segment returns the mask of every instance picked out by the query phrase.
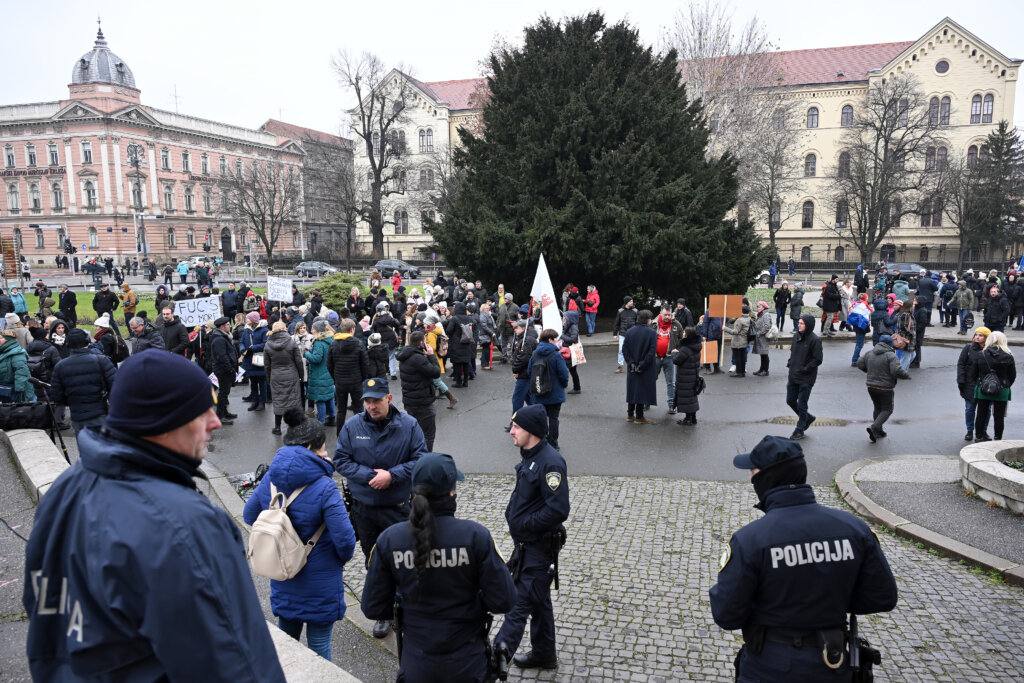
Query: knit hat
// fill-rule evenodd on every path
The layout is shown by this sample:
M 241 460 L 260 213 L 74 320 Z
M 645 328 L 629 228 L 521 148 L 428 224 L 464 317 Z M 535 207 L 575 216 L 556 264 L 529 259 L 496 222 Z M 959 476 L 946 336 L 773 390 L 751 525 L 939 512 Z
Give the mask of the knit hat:
M 96 327 L 109 328 L 110 326 L 110 320 L 108 315 L 104 314 L 97 319 L 94 324 Z
M 991 334 L 991 330 L 988 328 L 983 326 L 975 329 L 974 334 L 979 334 L 987 337 Z
M 627 295 L 628 296 L 624 296 L 623 302 L 623 306 L 624 305 L 634 300 L 633 299 L 632 297 Z
M 769 304 L 765 301 L 759 301 L 757 307 L 759 312 L 762 310 L 766 310 L 769 308 Z
M 374 333 L 369 336 L 368 342 L 368 346 L 372 348 L 380 345 L 381 341 L 381 337 L 379 333 Z
M 105 426 L 136 436 L 154 436 L 172 431 L 188 423 L 215 405 L 215 391 L 207 375 L 199 366 L 180 355 L 157 349 L 149 349 L 132 356 L 122 363 L 109 397 L 109 411 L 105 422 Z
M 327 322 L 322 319 L 316 319 L 312 324 L 312 331 L 316 333 L 322 333 L 326 331 L 327 326 Z
M 88 347 L 89 342 L 89 336 L 87 332 L 80 328 L 74 328 L 69 331 L 66 336 L 67 346 L 72 349 Z
M 35 340 L 39 340 L 46 338 L 47 330 L 41 327 L 30 327 L 29 330 L 30 336 Z
M 283 444 L 288 445 L 307 445 L 319 448 L 325 441 L 325 432 L 323 424 L 313 417 L 307 417 L 301 408 L 293 406 L 286 411 L 283 418 L 288 427 L 283 438 Z
M 327 316 L 327 321 L 333 329 L 338 329 L 339 319 L 339 315 L 335 312 L 330 312 Z
M 250 323 L 258 323 L 260 317 L 258 313 L 254 311 L 246 314 L 246 321 Z
M 17 325 L 21 323 L 21 319 L 17 314 L 13 313 L 9 313 L 5 315 L 5 321 L 7 326 L 13 326 Z
M 519 309 L 519 313 L 521 313 L 527 316 L 530 312 L 529 304 L 523 304 Z
M 512 422 L 529 433 L 542 438 L 546 437 L 548 430 L 548 420 L 547 413 L 543 405 L 537 404 L 525 406 L 512 415 Z

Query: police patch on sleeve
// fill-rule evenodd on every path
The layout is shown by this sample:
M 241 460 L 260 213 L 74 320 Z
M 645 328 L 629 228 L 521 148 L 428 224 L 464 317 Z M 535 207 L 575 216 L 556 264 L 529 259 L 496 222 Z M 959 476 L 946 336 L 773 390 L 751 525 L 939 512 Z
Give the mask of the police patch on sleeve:
M 731 546 L 727 545 L 725 549 L 722 553 L 720 557 L 720 566 L 719 571 L 725 570 L 724 569 L 731 558 Z
M 548 472 L 545 476 L 546 482 L 550 490 L 555 491 L 559 488 L 561 481 L 561 474 L 558 472 Z

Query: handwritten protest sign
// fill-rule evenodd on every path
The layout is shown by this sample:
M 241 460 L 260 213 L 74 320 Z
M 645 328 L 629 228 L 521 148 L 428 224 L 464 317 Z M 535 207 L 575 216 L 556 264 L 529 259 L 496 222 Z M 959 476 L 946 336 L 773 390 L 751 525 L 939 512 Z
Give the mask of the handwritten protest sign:
M 291 303 L 293 296 L 291 290 L 293 283 L 292 279 L 268 276 L 267 283 L 267 293 L 266 300 L 272 302 L 284 302 Z
M 221 317 L 220 298 L 216 296 L 182 300 L 175 302 L 175 313 L 185 327 L 190 328 Z

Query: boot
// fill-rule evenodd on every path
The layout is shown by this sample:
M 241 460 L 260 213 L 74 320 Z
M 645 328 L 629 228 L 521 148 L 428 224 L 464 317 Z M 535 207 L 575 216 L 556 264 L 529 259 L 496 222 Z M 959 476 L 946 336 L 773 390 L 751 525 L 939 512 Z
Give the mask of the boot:
M 325 428 L 327 426 L 335 426 L 336 424 L 336 417 L 332 415 L 333 416 L 330 416 L 326 417 L 324 424 Z
M 444 391 L 444 396 L 449 399 L 449 404 L 448 409 L 454 409 L 459 400 L 453 395 L 450 390 Z

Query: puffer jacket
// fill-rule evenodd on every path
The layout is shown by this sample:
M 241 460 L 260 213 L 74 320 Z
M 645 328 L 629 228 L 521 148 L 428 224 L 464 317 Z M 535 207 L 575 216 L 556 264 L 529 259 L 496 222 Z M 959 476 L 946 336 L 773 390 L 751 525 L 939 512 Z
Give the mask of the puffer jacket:
M 773 326 L 773 317 L 766 308 L 756 319 L 753 325 L 756 336 L 752 349 L 752 353 L 760 355 L 768 354 L 770 350 L 770 343 L 767 337 Z
M 553 388 L 548 394 L 541 396 L 531 396 L 535 402 L 544 405 L 560 404 L 564 403 L 566 398 L 565 389 L 568 385 L 569 375 L 565 361 L 555 345 L 549 342 L 539 342 L 530 360 L 526 372 L 527 379 L 531 376 L 533 364 L 539 362 L 545 362 L 548 366 L 548 373 Z
M 28 343 L 27 351 L 28 359 L 32 361 L 40 364 L 40 373 L 37 377 L 43 381 L 49 383 L 53 369 L 62 359 L 62 357 L 58 349 L 47 339 L 34 339 Z
M 165 350 L 164 340 L 161 335 L 151 323 L 147 321 L 144 325 L 142 335 L 136 335 L 133 333 L 131 337 L 131 351 L 133 355 L 140 353 L 145 350 L 150 349 L 156 349 Z
M 881 335 L 893 333 L 893 328 L 890 324 L 890 320 L 885 299 L 878 298 L 873 302 L 874 309 L 871 314 L 870 321 L 872 332 L 872 343 L 877 344 Z
M 538 336 L 534 325 L 528 325 L 523 335 L 516 335 L 512 340 L 512 347 L 510 357 L 513 374 L 520 378 L 528 378 L 527 371 L 530 361 L 538 343 Z
M 270 334 L 264 347 L 265 369 L 275 415 L 284 415 L 289 407 L 301 407 L 303 402 L 300 381 L 304 371 L 302 355 L 295 342 L 287 332 L 283 330 Z
M 315 339 L 310 350 L 303 353 L 308 366 L 307 387 L 307 399 L 313 401 L 329 401 L 335 396 L 334 380 L 327 366 L 329 351 L 331 344 L 325 339 Z
M 749 342 L 748 336 L 751 326 L 751 320 L 748 314 L 744 314 L 735 320 L 732 326 L 726 330 L 732 336 L 730 342 L 730 348 L 735 349 L 741 349 L 745 348 Z
M 866 381 L 866 386 L 878 389 L 891 389 L 895 388 L 898 378 L 910 379 L 909 373 L 903 369 L 892 346 L 884 342 L 880 342 L 871 349 L 859 357 L 857 367 L 867 374 Z
M 248 377 L 265 377 L 264 367 L 252 365 L 252 357 L 254 353 L 263 352 L 267 339 L 269 331 L 266 325 L 266 321 L 261 320 L 254 329 L 246 325 L 241 334 L 240 349 L 243 355 L 242 366 Z
M 795 321 L 799 319 L 804 305 L 804 292 L 799 286 L 794 289 L 790 303 L 790 317 Z
M 107 411 L 106 402 L 103 398 L 103 394 L 111 389 L 115 380 L 116 369 L 113 363 L 107 357 L 84 349 L 72 349 L 69 356 L 58 363 L 53 372 L 49 394 L 54 402 L 68 406 L 73 420 L 82 421 L 105 415 Z
M 896 295 L 897 299 L 906 304 L 910 297 L 909 285 L 906 281 L 901 279 L 902 280 L 896 280 L 893 285 L 892 293 Z
M 564 313 L 563 330 L 560 338 L 564 346 L 569 346 L 577 342 L 579 338 L 579 330 L 578 326 L 580 313 L 576 310 L 571 310 Z
M 1007 297 L 1001 290 L 996 297 L 989 297 L 985 311 L 983 320 L 987 327 L 997 327 L 1005 325 L 1010 314 L 1011 306 Z
M 816 317 L 808 314 L 800 317 L 805 324 L 805 332 L 794 331 L 790 358 L 787 364 L 789 371 L 789 381 L 796 384 L 815 385 L 817 371 L 823 360 L 822 344 L 820 339 L 813 331 Z
M 959 394 L 966 400 L 973 400 L 975 384 L 974 379 L 970 376 L 971 370 L 971 360 L 974 355 L 981 354 L 983 350 L 983 346 L 972 341 L 963 347 L 958 358 L 956 380 Z
M 28 402 L 33 400 L 35 393 L 34 388 L 30 381 L 31 375 L 28 364 L 28 353 L 12 338 L 5 335 L 2 338 L 4 342 L 0 348 L 0 383 L 12 385 L 14 393 L 13 401 L 18 402 Z
M 437 362 L 427 356 L 422 350 L 408 344 L 398 351 L 396 357 L 399 362 L 399 373 L 402 391 L 402 403 L 407 411 L 411 408 L 432 410 L 434 405 L 433 386 L 432 381 L 441 376 L 441 371 Z
M 679 413 L 695 413 L 699 411 L 699 400 L 696 392 L 699 375 L 702 340 L 698 335 L 682 338 L 678 351 L 672 356 L 676 371 L 674 404 L 676 409 Z
M 22 293 L 14 293 L 12 292 L 10 296 L 14 308 L 14 312 L 20 315 L 24 315 L 28 313 L 28 309 L 27 302 Z
M 188 332 L 178 316 L 175 316 L 171 322 L 164 322 L 158 331 L 164 343 L 164 349 L 176 354 L 183 355 L 188 347 Z
M 287 496 L 300 486 L 307 486 L 288 507 L 288 515 L 299 537 L 304 541 L 312 537 L 322 524 L 326 524 L 326 529 L 309 555 L 306 564 L 294 578 L 283 581 L 271 580 L 271 611 L 279 617 L 317 623 L 333 622 L 344 618 L 346 607 L 344 596 L 343 566 L 352 558 L 356 541 L 355 534 L 340 493 L 332 478 L 333 468 L 330 462 L 319 457 L 304 446 L 286 445 L 277 451 L 266 475 L 245 505 L 243 516 L 245 523 L 252 525 L 262 511 L 269 508 L 271 484 Z
M 991 400 L 1006 401 L 1010 400 L 1010 387 L 1015 382 L 1016 372 L 1014 357 L 1010 354 L 995 346 L 991 346 L 978 353 L 971 353 L 969 357 L 968 376 L 968 384 L 974 387 L 973 397 Z M 994 372 L 1002 382 L 1003 390 L 998 396 L 990 396 L 982 394 L 980 390 L 981 381 L 989 371 Z
M 484 344 L 489 343 L 496 333 L 495 324 L 493 317 L 488 311 L 480 311 L 478 318 L 479 322 L 478 327 L 478 335 L 479 343 Z
M 362 384 L 365 379 L 371 377 L 367 352 L 360 342 L 347 333 L 340 333 L 335 336 L 328 350 L 327 368 L 336 386 L 348 387 Z

